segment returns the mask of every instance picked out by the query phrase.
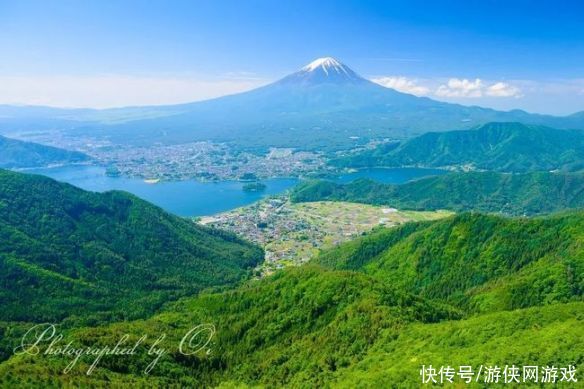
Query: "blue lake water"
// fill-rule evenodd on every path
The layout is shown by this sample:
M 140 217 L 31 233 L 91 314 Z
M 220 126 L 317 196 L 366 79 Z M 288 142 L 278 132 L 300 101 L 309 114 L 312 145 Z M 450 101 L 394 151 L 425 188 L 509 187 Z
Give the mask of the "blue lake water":
M 300 180 L 293 178 L 275 178 L 261 181 L 266 185 L 266 190 L 262 192 L 245 192 L 242 188 L 244 183 L 237 181 L 201 182 L 194 180 L 170 182 L 162 182 L 155 184 L 145 183 L 142 179 L 122 177 L 110 177 L 105 175 L 105 169 L 101 167 L 79 165 L 28 170 L 27 172 L 46 175 L 59 181 L 66 182 L 86 190 L 100 192 L 111 190 L 122 190 L 132 193 L 163 208 L 168 211 L 181 216 L 197 216 L 210 215 L 243 206 L 255 202 L 264 197 L 284 192 L 297 184 Z M 370 178 L 380 182 L 398 184 L 429 175 L 443 174 L 444 171 L 432 169 L 404 168 L 393 169 L 374 168 L 364 169 L 354 173 L 344 174 L 333 180 L 342 183 L 346 183 L 358 178 Z

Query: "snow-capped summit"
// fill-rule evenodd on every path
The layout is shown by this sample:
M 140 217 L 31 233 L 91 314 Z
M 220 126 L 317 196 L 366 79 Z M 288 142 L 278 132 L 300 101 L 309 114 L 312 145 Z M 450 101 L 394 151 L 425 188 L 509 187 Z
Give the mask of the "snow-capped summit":
M 334 71 L 338 73 L 347 73 L 345 66 L 332 57 L 322 57 L 324 58 L 319 58 L 313 61 L 304 67 L 303 66 L 302 70 L 307 71 L 314 71 L 319 68 L 328 73 L 329 70 Z
M 280 83 L 286 84 L 293 83 L 297 83 L 305 85 L 316 84 L 322 84 L 357 83 L 368 82 L 357 74 L 347 66 L 343 64 L 334 58 L 330 57 L 322 57 L 311 62 L 302 68 L 297 72 L 290 75 L 281 80 Z

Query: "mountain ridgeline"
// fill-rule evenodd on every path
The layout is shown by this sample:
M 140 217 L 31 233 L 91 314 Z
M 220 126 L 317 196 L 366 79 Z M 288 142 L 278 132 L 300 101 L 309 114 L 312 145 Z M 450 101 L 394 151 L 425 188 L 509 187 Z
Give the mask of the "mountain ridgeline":
M 434 222 L 412 223 L 393 229 L 379 229 L 369 235 L 342 245 L 323 254 L 315 262 L 339 270 L 356 270 L 379 278 L 392 285 L 423 297 L 444 301 L 468 312 L 489 312 L 522 308 L 559 302 L 581 301 L 584 291 L 584 259 L 579 243 L 584 235 L 584 214 L 580 211 L 546 218 L 516 219 L 485 215 L 465 213 Z
M 389 167 L 414 166 L 437 167 L 465 167 L 473 169 L 508 172 L 547 171 L 553 170 L 576 171 L 584 169 L 584 131 L 576 130 L 561 130 L 540 126 L 504 122 L 502 123 L 489 123 L 470 130 L 445 132 L 441 133 L 431 132 L 398 144 L 386 144 L 370 150 L 333 160 L 332 164 L 337 166 L 360 167 L 380 166 Z
M 581 242 L 584 237 L 584 214 L 574 214 L 537 219 L 512 219 L 474 214 L 463 214 L 433 222 L 411 223 L 392 229 L 380 228 L 365 236 L 321 254 L 312 265 L 284 270 L 270 277 L 221 293 L 206 293 L 181 300 L 150 319 L 124 323 L 123 331 L 134 339 L 152 332 L 169 334 L 160 346 L 172 350 L 194 323 L 213 323 L 216 330 L 209 354 L 185 355 L 175 352 L 166 353 L 147 378 L 142 372 L 151 361 L 145 354 L 156 338 L 147 339 L 138 356 L 104 358 L 95 374 L 88 375 L 84 372 L 93 359 L 83 357 L 81 363 L 68 374 L 59 373 L 69 361 L 65 358 L 55 358 L 18 355 L 0 364 L 0 384 L 9 386 L 25 375 L 30 385 L 38 386 L 49 381 L 56 386 L 74 381 L 80 385 L 102 387 L 131 383 L 136 386 L 245 387 L 249 386 L 288 387 L 386 387 L 390 383 L 399 383 L 404 387 L 419 387 L 421 365 L 466 365 L 523 363 L 566 366 L 582 360 L 584 347 L 582 334 L 584 270 Z M 66 337 L 80 344 L 112 345 L 120 335 L 119 325 L 67 331 Z
M 2 321 L 47 321 L 56 322 L 66 319 L 91 323 L 141 317 L 156 310 L 165 302 L 215 286 L 233 285 L 246 276 L 248 271 L 263 260 L 262 250 L 228 233 L 201 227 L 190 221 L 172 215 L 128 193 L 115 191 L 100 194 L 89 192 L 44 177 L 0 170 L 0 304 L 2 308 Z
M 81 152 L 71 151 L 44 145 L 12 139 L 0 136 L 0 168 L 22 168 L 41 167 L 54 164 L 68 164 L 88 161 L 89 157 Z
M 148 145 L 159 143 L 173 144 L 197 141 L 227 142 L 237 147 L 264 151 L 271 147 L 292 147 L 300 149 L 325 150 L 351 149 L 370 140 L 386 137 L 404 139 L 431 131 L 462 130 L 493 121 L 518 122 L 567 129 L 584 129 L 584 115 L 578 114 L 562 117 L 534 114 L 518 110 L 504 112 L 486 108 L 446 103 L 412 95 L 381 86 L 362 77 L 347 66 L 331 57 L 316 59 L 298 71 L 270 84 L 245 92 L 204 101 L 168 106 L 134 107 L 100 110 L 80 109 L 72 110 L 37 107 L 20 107 L 0 106 L 0 131 L 48 131 L 56 129 L 72 134 L 103 138 L 116 143 Z
M 399 185 L 383 184 L 367 179 L 356 180 L 347 184 L 338 184 L 325 180 L 304 182 L 298 185 L 291 194 L 291 199 L 296 202 L 327 201 L 346 201 L 377 205 L 384 205 L 406 210 L 430 210 L 475 211 L 513 215 L 533 215 L 544 214 L 566 210 L 584 208 L 584 173 L 560 173 L 538 172 L 516 174 L 491 172 L 469 172 L 465 173 L 454 173 L 424 178 Z

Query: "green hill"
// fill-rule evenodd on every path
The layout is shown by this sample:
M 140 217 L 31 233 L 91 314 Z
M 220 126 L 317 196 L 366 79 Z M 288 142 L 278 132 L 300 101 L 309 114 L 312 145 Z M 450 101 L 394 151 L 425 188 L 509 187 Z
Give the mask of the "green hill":
M 90 328 L 65 330 L 65 338 L 77 344 L 112 345 L 126 332 L 135 340 L 145 334 L 149 335 L 137 355 L 104 357 L 92 375 L 84 373 L 94 358 L 86 357 L 68 374 L 61 372 L 71 359 L 60 356 L 15 356 L 0 365 L 0 387 L 23 382 L 32 387 L 71 386 L 218 387 L 229 388 L 261 385 L 268 387 L 419 387 L 421 366 L 497 365 L 579 366 L 584 359 L 584 304 L 582 300 L 584 267 L 581 243 L 584 237 L 584 213 L 572 213 L 561 216 L 533 219 L 512 219 L 483 215 L 465 214 L 438 221 L 407 224 L 397 229 L 380 229 L 371 234 L 322 254 L 317 262 L 321 265 L 287 269 L 259 281 L 251 281 L 231 291 L 208 293 L 182 299 L 150 319 Z M 184 355 L 176 350 L 180 340 L 191 328 L 203 322 L 216 331 L 207 347 L 195 355 Z M 143 372 L 154 357 L 146 352 L 160 334 L 168 334 L 159 346 L 168 350 L 147 377 Z
M 494 384 L 485 384 L 485 375 L 481 375 L 478 381 L 467 385 L 457 377 L 454 381 L 461 387 L 481 388 L 490 387 L 504 387 L 503 374 L 505 366 L 553 366 L 560 367 L 577 366 L 578 385 L 582 379 L 581 369 L 584 345 L 583 327 L 584 302 L 568 304 L 559 304 L 542 307 L 483 315 L 459 321 L 450 321 L 434 324 L 417 324 L 411 325 L 398 332 L 386 332 L 361 361 L 336 375 L 330 386 L 338 388 L 373 388 L 386 387 L 390 382 L 405 388 L 421 387 L 420 367 L 432 365 L 439 370 L 441 366 L 451 366 L 457 371 L 460 366 L 472 366 L 475 373 L 483 366 L 483 373 L 487 366 L 499 366 L 501 370 L 501 379 L 498 386 Z M 576 383 L 559 382 L 561 375 L 558 371 L 557 383 L 546 385 L 567 388 L 578 387 Z M 537 387 L 532 382 L 525 387 Z
M 431 210 L 444 209 L 456 211 L 466 211 L 471 210 L 512 215 L 532 215 L 550 213 L 562 210 L 584 208 L 584 174 L 580 173 L 569 174 L 540 172 L 513 174 L 489 172 L 470 172 L 468 173 L 455 173 L 425 178 L 399 185 L 384 184 L 366 179 L 356 180 L 347 184 L 338 184 L 328 181 L 308 181 L 297 186 L 291 194 L 292 201 L 304 202 L 330 200 L 335 201 L 346 201 L 378 205 L 386 205 L 406 210 Z
M 204 294 L 197 298 L 184 299 L 151 319 L 92 329 L 71 330 L 66 336 L 79 342 L 84 339 L 94 344 L 109 344 L 122 332 L 134 334 L 169 334 L 163 345 L 173 352 L 166 354 L 148 378 L 148 386 L 166 386 L 171 384 L 189 387 L 210 387 L 223 381 L 256 382 L 275 387 L 286 385 L 294 386 L 323 384 L 332 379 L 335 370 L 347 367 L 362 358 L 384 329 L 397 329 L 411 322 L 435 322 L 460 316 L 454 309 L 431 303 L 399 291 L 384 283 L 360 273 L 332 271 L 316 267 L 308 266 L 301 268 L 289 269 L 270 278 L 243 286 L 236 290 L 219 294 Z M 26 376 L 38 385 L 49 380 L 49 375 L 58 382 L 72 382 L 104 386 L 142 380 L 143 370 L 150 361 L 142 354 L 138 357 L 103 359 L 99 373 L 87 378 L 83 371 L 88 365 L 80 366 L 68 375 L 58 373 L 67 363 L 64 358 L 41 357 L 40 362 L 26 356 L 17 356 L 0 365 L 0 386 L 10 382 L 10 377 Z M 210 355 L 183 356 L 176 351 L 181 338 L 190 328 L 202 323 L 212 323 L 217 330 Z M 145 347 L 149 347 L 154 339 L 148 339 Z M 120 369 L 127 375 L 119 375 Z
M 330 163 L 339 166 L 361 167 L 380 166 L 394 167 L 407 166 L 444 167 L 453 166 L 507 172 L 548 171 L 552 170 L 575 171 L 584 169 L 584 132 L 575 130 L 561 130 L 540 126 L 517 123 L 500 123 L 494 122 L 479 126 L 471 130 L 427 133 L 399 144 L 382 145 L 377 148 L 334 160 Z
M 0 168 L 22 168 L 39 167 L 54 164 L 76 163 L 86 161 L 90 158 L 83 153 L 61 149 L 29 142 L 20 141 L 0 136 Z
M 476 214 L 463 214 L 437 221 L 405 225 L 395 229 L 380 229 L 369 235 L 342 245 L 323 254 L 316 259 L 317 263 L 336 269 L 362 271 L 406 291 L 428 298 L 441 300 L 470 312 L 489 312 L 522 308 L 559 302 L 581 301 L 584 291 L 584 258 L 580 242 L 584 237 L 584 213 L 579 212 L 554 217 L 527 219 L 514 219 Z
M 190 221 L 171 215 L 150 204 L 124 192 L 91 193 L 44 177 L 0 170 L 0 304 L 2 308 L 2 320 L 37 321 L 59 321 L 65 318 L 87 322 L 106 320 L 121 320 L 145 315 L 154 311 L 163 303 L 208 287 L 233 284 L 246 275 L 248 269 L 259 263 L 263 257 L 261 249 L 244 242 L 230 234 L 198 226 Z

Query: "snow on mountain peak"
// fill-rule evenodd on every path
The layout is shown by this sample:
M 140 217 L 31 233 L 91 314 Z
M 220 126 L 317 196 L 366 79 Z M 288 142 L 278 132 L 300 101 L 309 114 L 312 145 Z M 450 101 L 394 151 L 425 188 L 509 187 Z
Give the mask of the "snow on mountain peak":
M 340 74 L 341 73 L 348 74 L 346 66 L 342 64 L 334 58 L 330 57 L 322 57 L 324 58 L 319 58 L 313 61 L 301 69 L 304 71 L 311 72 L 315 70 L 320 68 L 328 75 L 329 71 L 333 71 Z
M 334 84 L 340 85 L 343 84 L 359 84 L 370 83 L 370 81 L 362 78 L 347 66 L 331 57 L 323 57 L 313 61 L 296 72 L 285 77 L 276 83 L 279 85 L 291 84 L 309 86 L 309 85 Z

